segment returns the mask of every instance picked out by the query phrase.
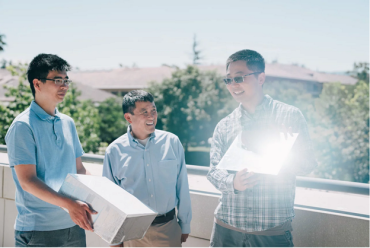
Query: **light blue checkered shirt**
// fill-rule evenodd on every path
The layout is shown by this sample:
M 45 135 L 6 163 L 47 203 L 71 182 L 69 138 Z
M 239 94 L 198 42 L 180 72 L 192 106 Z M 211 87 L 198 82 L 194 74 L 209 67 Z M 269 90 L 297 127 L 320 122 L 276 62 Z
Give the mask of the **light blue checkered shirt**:
M 309 173 L 317 164 L 313 156 L 312 147 L 307 126 L 305 119 L 299 109 L 275 100 L 266 95 L 261 103 L 257 108 L 253 115 L 249 114 L 241 105 L 230 114 L 219 122 L 214 131 L 211 150 L 211 167 L 207 177 L 210 182 L 219 190 L 223 193 L 219 204 L 215 211 L 216 218 L 231 226 L 248 232 L 263 231 L 284 224 L 285 222 L 294 218 L 294 203 L 295 195 L 296 175 L 303 175 Z M 247 130 L 253 127 L 265 128 L 267 130 L 271 125 L 280 126 L 283 124 L 287 127 L 292 127 L 293 133 L 300 133 L 293 148 L 287 163 L 283 167 L 278 176 L 270 175 L 262 175 L 259 184 L 242 192 L 234 190 L 233 183 L 235 174 L 224 170 L 217 169 L 216 167 L 237 135 L 243 130 Z

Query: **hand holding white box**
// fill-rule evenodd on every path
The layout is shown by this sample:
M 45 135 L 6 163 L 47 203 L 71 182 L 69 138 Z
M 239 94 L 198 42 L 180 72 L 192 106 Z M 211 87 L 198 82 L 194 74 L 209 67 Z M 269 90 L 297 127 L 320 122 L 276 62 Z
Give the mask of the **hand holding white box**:
M 99 213 L 92 216 L 94 224 L 94 232 L 111 245 L 112 244 L 134 239 L 141 239 L 145 234 L 154 219 L 158 215 L 134 196 L 104 177 L 73 174 L 68 174 L 59 192 L 67 197 L 85 202 L 94 210 Z

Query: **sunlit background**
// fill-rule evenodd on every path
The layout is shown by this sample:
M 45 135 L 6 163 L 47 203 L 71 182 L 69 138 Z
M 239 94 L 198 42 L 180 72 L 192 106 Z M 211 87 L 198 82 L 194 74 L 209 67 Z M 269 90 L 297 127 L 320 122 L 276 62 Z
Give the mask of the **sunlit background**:
M 369 150 L 368 146 L 369 112 L 369 2 L 365 0 L 337 1 L 302 0 L 256 1 L 89 1 L 0 1 L 0 140 L 4 145 L 4 136 L 14 117 L 27 107 L 32 99 L 25 76 L 27 65 L 38 53 L 53 53 L 65 59 L 75 68 L 68 74 L 75 83 L 59 110 L 73 117 L 76 123 L 81 142 L 86 152 L 103 154 L 108 144 L 126 132 L 127 124 L 124 120 L 120 105 L 122 96 L 132 89 L 146 89 L 154 95 L 159 113 L 158 128 L 172 132 L 179 136 L 186 151 L 187 164 L 209 166 L 209 152 L 212 134 L 217 122 L 231 112 L 236 106 L 222 82 L 227 57 L 238 50 L 249 49 L 258 51 L 266 60 L 266 79 L 265 92 L 274 98 L 299 107 L 307 119 L 319 167 L 308 176 L 368 183 L 369 179 Z

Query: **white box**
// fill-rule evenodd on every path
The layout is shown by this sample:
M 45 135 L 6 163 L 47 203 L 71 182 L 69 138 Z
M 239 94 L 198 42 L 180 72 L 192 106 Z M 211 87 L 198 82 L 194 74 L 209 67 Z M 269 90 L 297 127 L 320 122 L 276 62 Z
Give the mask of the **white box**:
M 72 174 L 68 174 L 59 192 L 67 197 L 85 202 L 93 209 L 99 213 L 92 216 L 94 224 L 94 232 L 98 235 L 105 241 L 111 244 L 117 243 L 134 239 L 142 239 L 157 214 L 134 196 L 104 177 Z
M 278 140 L 264 145 L 264 150 L 262 154 L 258 154 L 254 152 L 249 150 L 244 146 L 242 138 L 242 133 L 239 133 L 231 145 L 226 152 L 217 166 L 218 169 L 222 169 L 235 171 L 239 171 L 243 169 L 257 173 L 265 174 L 278 175 L 281 168 L 284 162 L 288 156 L 299 134 L 294 132 L 293 135 L 287 134 L 287 137 L 285 137 L 284 133 L 280 133 L 280 139 Z

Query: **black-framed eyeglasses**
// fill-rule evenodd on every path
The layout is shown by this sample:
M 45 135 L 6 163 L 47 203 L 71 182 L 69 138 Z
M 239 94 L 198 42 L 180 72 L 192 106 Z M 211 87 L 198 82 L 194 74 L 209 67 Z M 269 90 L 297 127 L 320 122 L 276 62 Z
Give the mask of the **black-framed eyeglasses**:
M 152 109 L 150 112 L 150 116 L 154 116 L 157 115 L 157 110 L 156 109 Z M 145 117 L 149 117 L 149 112 L 145 110 L 145 111 L 139 113 L 139 114 L 144 116 Z
M 234 82 L 239 84 L 240 83 L 244 82 L 244 78 L 251 75 L 262 73 L 263 72 L 252 72 L 254 73 L 247 74 L 245 75 L 232 78 L 225 78 L 223 79 L 226 85 L 230 85 L 234 80 Z
M 64 85 L 69 86 L 72 82 L 72 80 L 66 79 L 52 79 L 44 78 L 40 78 L 40 80 L 47 80 L 54 81 L 55 84 L 59 86 L 62 85 Z

